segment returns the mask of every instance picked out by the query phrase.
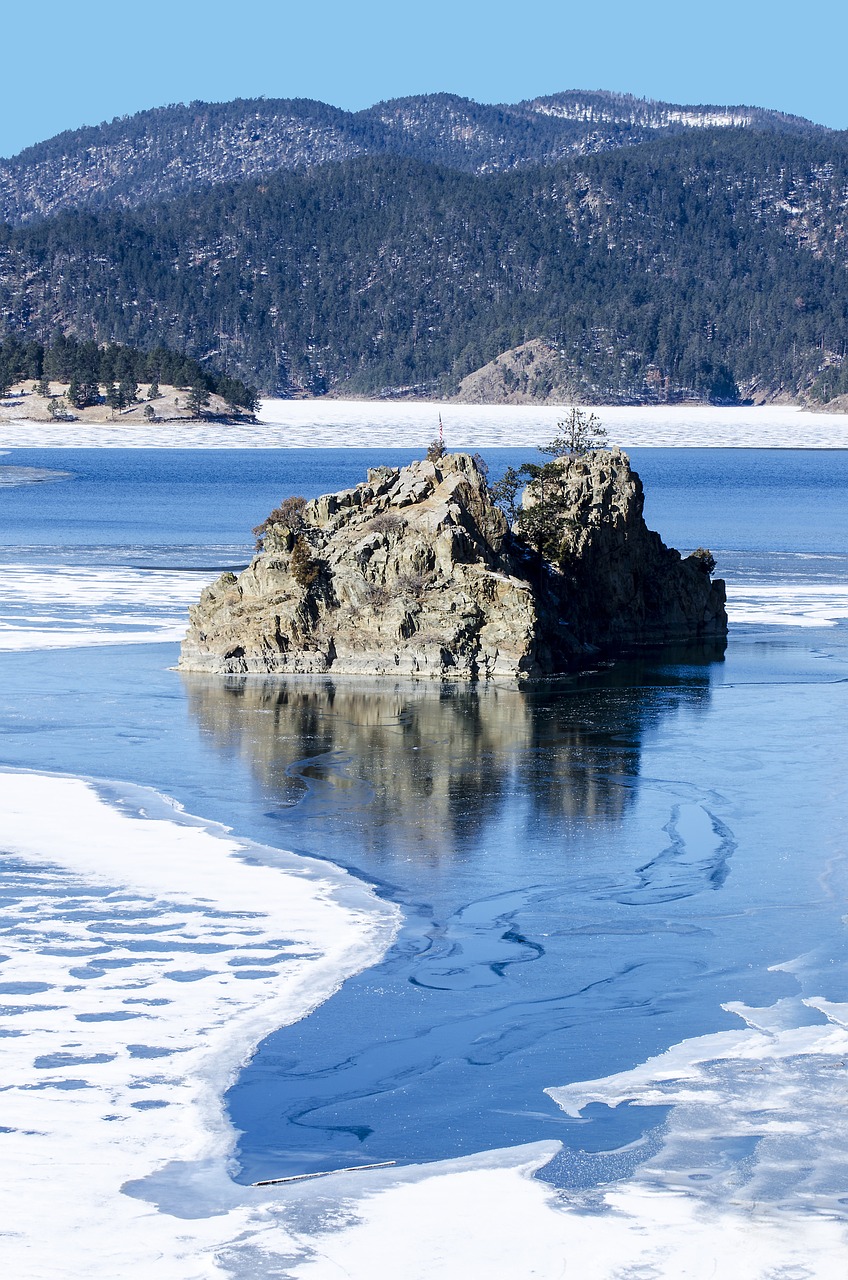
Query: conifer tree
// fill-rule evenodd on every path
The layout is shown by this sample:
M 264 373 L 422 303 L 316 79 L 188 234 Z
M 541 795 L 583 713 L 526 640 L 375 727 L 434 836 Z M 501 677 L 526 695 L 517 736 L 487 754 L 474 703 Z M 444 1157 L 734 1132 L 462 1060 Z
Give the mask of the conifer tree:
M 187 400 L 187 406 L 190 412 L 193 417 L 202 417 L 210 402 L 210 394 L 206 387 L 198 380 L 191 386 Z
M 126 375 L 120 379 L 119 387 L 125 406 L 136 402 L 139 387 L 136 378 Z

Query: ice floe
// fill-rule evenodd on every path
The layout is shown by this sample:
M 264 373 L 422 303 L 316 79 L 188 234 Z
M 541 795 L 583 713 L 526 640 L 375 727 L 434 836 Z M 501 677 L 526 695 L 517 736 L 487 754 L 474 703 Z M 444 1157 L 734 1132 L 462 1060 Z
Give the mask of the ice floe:
M 806 627 L 810 628 L 835 626 L 841 619 L 848 619 L 848 586 L 833 584 L 802 585 L 764 584 L 749 584 L 729 580 L 727 610 L 730 623 Z

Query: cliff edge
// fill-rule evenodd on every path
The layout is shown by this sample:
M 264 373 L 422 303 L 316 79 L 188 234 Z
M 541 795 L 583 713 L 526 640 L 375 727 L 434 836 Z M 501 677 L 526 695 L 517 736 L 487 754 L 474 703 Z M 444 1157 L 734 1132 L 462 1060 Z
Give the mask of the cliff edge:
M 383 467 L 370 470 L 365 484 L 303 504 L 287 503 L 263 527 L 261 551 L 241 575 L 225 574 L 204 591 L 193 609 L 179 664 L 185 670 L 225 673 L 316 673 L 425 676 L 447 679 L 542 676 L 587 665 L 599 652 L 620 653 L 646 645 L 719 638 L 727 633 L 723 581 L 713 581 L 703 560 L 681 557 L 643 524 L 641 483 L 622 452 L 605 450 L 560 460 L 568 507 L 561 522 L 563 548 L 556 564 L 544 561 L 514 536 L 502 511 L 495 505 L 484 474 L 468 454 L 451 454 L 398 469 Z

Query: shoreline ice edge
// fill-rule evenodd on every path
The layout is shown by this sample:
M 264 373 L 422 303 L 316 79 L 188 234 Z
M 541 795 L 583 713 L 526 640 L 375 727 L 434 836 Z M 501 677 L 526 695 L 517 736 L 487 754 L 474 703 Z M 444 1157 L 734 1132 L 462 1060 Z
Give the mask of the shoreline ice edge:
M 221 826 L 193 817 L 151 788 L 0 766 L 0 802 L 5 856 L 22 862 L 21 882 L 37 881 L 17 929 L 6 930 L 2 980 L 7 1059 L 0 1139 L 16 1178 L 5 1188 L 4 1220 L 17 1226 L 5 1235 L 9 1272 L 17 1277 L 144 1274 L 146 1266 L 174 1280 L 222 1274 L 211 1256 L 248 1226 L 258 1197 L 230 1180 L 228 1169 L 238 1139 L 224 1108 L 223 1094 L 266 1034 L 303 1017 L 334 993 L 346 978 L 380 960 L 396 934 L 401 912 L 338 866 L 241 841 Z M 127 1181 L 155 1186 L 157 1176 L 175 1157 L 214 1201 L 187 1210 L 197 1230 L 187 1234 L 183 1220 L 121 1191 Z M 45 1221 L 57 1236 L 45 1239 Z
M 2 1242 L 15 1280 L 75 1280 L 83 1270 L 111 1280 L 154 1273 L 165 1280 L 286 1274 L 299 1280 L 331 1280 L 343 1273 L 358 1280 L 467 1280 L 468 1275 L 548 1277 L 574 1264 L 583 1280 L 609 1280 L 639 1263 L 667 1280 L 723 1273 L 748 1278 L 795 1274 L 802 1262 L 807 1276 L 841 1278 L 846 1238 L 844 1215 L 801 1211 L 805 1196 L 772 1209 L 721 1180 L 714 1186 L 685 1183 L 699 1167 L 697 1151 L 727 1132 L 743 1132 L 770 1107 L 769 1140 L 810 1140 L 840 1117 L 842 1076 L 828 1069 L 848 1055 L 848 1009 L 818 998 L 783 1002 L 767 1011 L 727 1005 L 748 1025 L 738 1031 L 688 1040 L 627 1073 L 549 1090 L 572 1115 L 592 1101 L 673 1107 L 660 1150 L 632 1174 L 584 1194 L 563 1194 L 532 1176 L 560 1149 L 554 1141 L 359 1176 L 342 1174 L 287 1190 L 254 1191 L 231 1182 L 226 1167 L 236 1138 L 221 1104 L 223 1090 L 259 1038 L 294 1017 L 279 1017 L 299 995 L 302 1016 L 339 986 L 340 959 L 374 963 L 394 936 L 398 914 L 334 865 L 279 852 L 280 866 L 252 861 L 258 847 L 190 814 L 151 788 L 0 767 L 0 804 L 6 817 L 4 844 L 41 874 L 33 890 L 41 915 L 22 920 L 24 946 L 0 970 L 7 1000 L 13 976 L 46 979 L 18 1014 L 3 1099 L 20 1108 L 18 1133 L 3 1133 L 16 1175 L 6 1194 L 5 1220 L 16 1225 Z M 201 996 L 231 966 L 183 979 L 135 951 L 129 963 L 65 988 L 66 1004 L 51 1004 L 66 973 L 61 961 L 96 968 L 110 924 L 120 926 L 108 958 L 115 959 L 123 938 L 168 937 L 224 947 L 224 962 L 252 947 L 283 950 L 273 928 L 284 919 L 288 941 L 300 950 L 328 924 L 347 920 L 348 932 L 331 957 L 297 957 L 284 993 L 256 1006 L 254 981 L 244 982 L 246 1004 L 228 1008 Z M 174 1057 L 175 1072 L 164 1057 L 109 1056 L 118 1027 L 131 1047 L 148 1039 Z M 199 1052 L 190 1046 L 183 991 L 206 1019 L 218 1013 Z M 266 929 L 269 883 L 292 894 Z M 96 1021 L 118 1004 L 145 1010 L 138 1021 Z M 364 917 L 337 901 L 340 885 L 368 906 Z M 147 1090 L 181 1105 L 135 1110 Z M 135 874 L 114 874 L 116 838 Z M 818 1013 L 819 1025 L 800 1025 L 801 1006 Z M 750 1089 L 752 1060 L 768 1070 Z M 87 1088 L 60 1088 L 83 1074 Z M 202 1071 L 194 1085 L 186 1078 L 192 1065 Z M 839 1160 L 845 1160 L 845 1141 L 835 1141 Z M 102 897 L 84 897 L 95 881 Z M 227 1019 L 240 1014 L 235 1037 Z M 33 943 L 41 967 L 32 971 Z

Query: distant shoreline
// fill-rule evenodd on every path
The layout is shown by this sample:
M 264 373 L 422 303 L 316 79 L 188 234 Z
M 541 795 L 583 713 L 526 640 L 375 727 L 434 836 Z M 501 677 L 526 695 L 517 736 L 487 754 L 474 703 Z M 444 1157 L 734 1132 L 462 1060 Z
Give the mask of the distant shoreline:
M 0 401 L 0 431 L 4 424 L 24 422 L 31 426 L 35 425 L 65 429 L 107 426 L 136 430 L 159 426 L 220 424 L 231 425 L 253 425 L 254 415 L 245 411 L 235 412 L 219 395 L 207 394 L 207 407 L 201 417 L 193 414 L 190 407 L 191 390 L 162 383 L 151 399 L 152 383 L 138 385 L 136 398 L 111 407 L 105 394 L 101 394 L 99 401 L 81 408 L 72 405 L 68 400 L 69 384 L 52 379 L 47 384 L 49 389 L 41 394 L 31 382 L 15 384 L 8 395 Z

